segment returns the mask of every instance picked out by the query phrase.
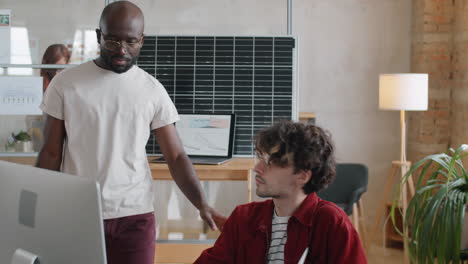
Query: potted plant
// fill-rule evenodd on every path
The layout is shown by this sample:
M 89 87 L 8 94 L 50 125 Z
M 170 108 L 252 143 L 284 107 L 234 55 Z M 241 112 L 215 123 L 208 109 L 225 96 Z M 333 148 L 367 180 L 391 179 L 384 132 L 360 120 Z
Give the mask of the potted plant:
M 32 152 L 32 146 L 31 137 L 28 133 L 24 131 L 20 131 L 17 135 L 12 134 L 16 142 L 16 150 L 19 152 Z
M 404 231 L 398 229 L 395 218 L 396 210 L 401 210 L 399 206 L 399 198 L 393 200 L 391 211 L 391 218 L 396 230 L 404 237 L 408 247 L 409 258 L 415 263 L 460 263 L 460 257 L 462 250 L 466 250 L 467 231 L 468 227 L 464 222 L 467 218 L 468 188 L 468 174 L 463 165 L 462 159 L 467 156 L 468 145 L 462 145 L 456 149 L 451 149 L 446 153 L 430 155 L 415 163 L 403 178 L 401 184 L 407 184 L 410 175 L 418 173 L 415 179 L 415 194 L 410 201 L 405 215 L 403 222 Z M 395 197 L 399 197 L 399 192 Z

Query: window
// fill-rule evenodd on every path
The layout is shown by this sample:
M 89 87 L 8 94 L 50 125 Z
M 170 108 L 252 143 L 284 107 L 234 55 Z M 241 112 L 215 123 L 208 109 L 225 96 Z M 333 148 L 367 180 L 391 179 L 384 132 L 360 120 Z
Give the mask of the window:
M 23 27 L 11 27 L 11 64 L 32 64 L 28 32 L 27 28 Z M 8 68 L 7 71 L 8 75 L 32 75 L 33 71 L 32 68 Z
M 94 30 L 76 30 L 75 32 L 72 50 L 72 53 L 70 61 L 71 64 L 80 64 L 87 61 L 94 59 L 98 56 L 99 52 L 99 48 L 98 46 L 96 34 Z

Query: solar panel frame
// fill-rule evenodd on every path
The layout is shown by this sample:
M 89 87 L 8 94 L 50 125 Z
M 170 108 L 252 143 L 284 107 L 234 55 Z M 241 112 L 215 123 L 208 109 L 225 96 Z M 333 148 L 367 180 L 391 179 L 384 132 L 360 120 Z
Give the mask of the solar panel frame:
M 274 122 L 281 119 L 295 119 L 296 104 L 295 74 L 296 52 L 295 38 L 290 36 L 146 36 L 138 59 L 137 65 L 160 81 L 164 86 L 175 105 L 179 113 L 235 113 L 237 117 L 234 144 L 234 156 L 252 156 L 254 151 L 253 140 L 256 133 L 261 129 L 269 126 Z M 146 150 L 148 155 L 161 154 L 153 133 L 147 143 Z

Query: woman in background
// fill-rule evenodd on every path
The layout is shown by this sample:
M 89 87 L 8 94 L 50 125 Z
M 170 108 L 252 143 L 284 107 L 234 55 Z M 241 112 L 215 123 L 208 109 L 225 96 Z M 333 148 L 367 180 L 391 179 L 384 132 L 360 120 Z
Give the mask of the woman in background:
M 25 117 L 26 125 L 28 133 L 31 136 L 33 144 L 33 149 L 36 153 L 42 148 L 43 142 L 43 130 L 45 121 L 42 115 L 31 115 Z M 71 54 L 65 45 L 61 44 L 53 44 L 48 46 L 44 53 L 42 60 L 42 64 L 68 64 L 70 60 Z M 62 69 L 44 69 L 44 68 L 40 70 L 40 76 L 43 77 L 43 92 L 44 94 L 48 86 L 52 80 Z
M 42 64 L 68 64 L 70 59 L 71 55 L 69 51 L 65 45 L 61 44 L 51 44 L 45 51 L 42 60 Z M 63 69 L 41 69 L 40 76 L 43 77 L 43 91 L 44 93 L 49 84 L 55 75 Z

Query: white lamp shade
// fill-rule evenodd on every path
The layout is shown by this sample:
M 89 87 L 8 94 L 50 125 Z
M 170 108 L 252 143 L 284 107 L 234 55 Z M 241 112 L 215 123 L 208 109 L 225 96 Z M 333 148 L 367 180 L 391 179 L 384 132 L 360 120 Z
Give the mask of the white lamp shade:
M 427 110 L 428 106 L 428 74 L 415 74 L 409 73 L 407 74 L 381 74 L 379 80 L 379 108 L 385 110 Z

